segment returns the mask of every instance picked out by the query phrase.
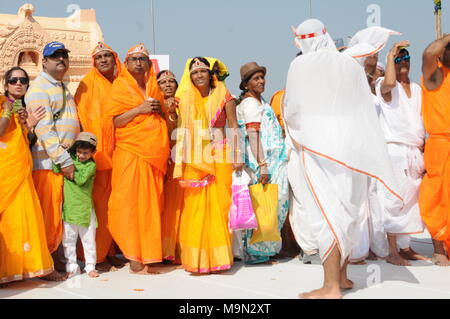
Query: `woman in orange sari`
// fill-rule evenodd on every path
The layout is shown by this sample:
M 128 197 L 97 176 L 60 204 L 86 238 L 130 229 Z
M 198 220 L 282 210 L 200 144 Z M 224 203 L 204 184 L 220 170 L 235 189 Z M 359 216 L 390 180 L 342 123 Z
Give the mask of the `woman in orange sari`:
M 240 150 L 235 149 L 234 159 L 230 156 L 230 147 L 225 136 L 224 127 L 228 118 L 229 128 L 234 128 L 233 132 L 237 132 L 236 106 L 233 98 L 223 82 L 218 81 L 211 69 L 209 61 L 201 56 L 187 61 L 184 77 L 176 96 L 180 98 L 177 138 L 176 158 L 175 162 L 174 175 L 184 189 L 184 204 L 181 214 L 179 230 L 179 241 L 181 253 L 181 261 L 185 270 L 194 273 L 208 273 L 222 271 L 231 268 L 233 260 L 231 236 L 228 226 L 228 215 L 231 202 L 231 188 L 233 167 L 230 163 L 236 158 Z M 235 169 L 241 169 L 243 164 L 233 164 Z
M 31 124 L 27 125 L 27 114 L 25 110 L 18 102 L 23 101 L 23 97 L 28 87 L 29 77 L 23 69 L 16 67 L 5 73 L 5 96 L 0 96 L 0 231 L 0 285 L 10 282 L 38 276 L 47 276 L 47 280 L 58 280 L 63 278 L 54 272 L 52 259 L 47 246 L 43 216 L 37 195 L 34 186 L 31 173 L 32 165 L 27 136 L 27 126 L 34 126 Z

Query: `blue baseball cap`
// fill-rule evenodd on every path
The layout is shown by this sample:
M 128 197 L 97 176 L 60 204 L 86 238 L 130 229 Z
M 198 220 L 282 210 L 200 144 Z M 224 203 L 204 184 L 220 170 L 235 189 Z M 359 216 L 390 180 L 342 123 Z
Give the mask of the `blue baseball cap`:
M 54 41 L 47 44 L 46 45 L 43 50 L 43 56 L 46 57 L 53 55 L 57 50 L 63 50 L 67 52 L 70 52 L 70 50 L 66 49 L 64 44 L 59 42 Z

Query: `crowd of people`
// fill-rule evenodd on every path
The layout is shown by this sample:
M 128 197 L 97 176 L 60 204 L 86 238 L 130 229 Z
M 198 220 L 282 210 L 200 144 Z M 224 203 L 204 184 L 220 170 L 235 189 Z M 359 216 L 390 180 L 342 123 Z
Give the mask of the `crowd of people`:
M 43 70 L 31 84 L 26 71 L 14 66 L 4 76 L 4 94 L 0 98 L 0 284 L 35 277 L 59 282 L 81 273 L 79 260 L 84 261 L 86 274 L 91 277 L 129 265 L 130 274 L 157 274 L 156 264 L 180 264 L 188 272 L 199 274 L 219 273 L 229 269 L 238 258 L 249 264 L 269 264 L 300 249 L 303 263 L 322 263 L 325 275 L 323 288 L 303 294 L 301 298 L 340 298 L 342 289 L 351 289 L 354 283 L 347 278 L 347 263 L 360 264 L 365 260 L 381 258 L 394 265 L 408 266 L 411 260 L 429 260 L 440 266 L 449 266 L 450 223 L 450 34 L 431 43 L 423 53 L 423 79 L 420 85 L 409 79 L 411 60 L 408 41 L 397 42 L 388 53 L 385 64 L 378 62 L 378 52 L 384 48 L 389 38 L 400 33 L 381 27 L 371 27 L 356 33 L 347 47 L 338 49 L 322 22 L 311 18 L 294 29 L 295 41 L 300 52 L 290 65 L 285 88 L 275 93 L 269 103 L 263 98 L 267 69 L 252 61 L 240 67 L 240 97 L 232 96 L 224 82 L 230 72 L 220 59 L 200 56 L 188 59 L 180 83 L 169 69 L 155 73 L 149 52 L 143 44 L 131 47 L 122 64 L 113 48 L 101 42 L 92 51 L 92 66 L 73 97 L 62 80 L 69 68 L 69 50 L 60 42 L 47 43 L 43 51 Z M 233 176 L 242 172 L 248 174 L 251 185 L 277 185 L 277 230 L 282 239 L 253 240 L 256 229 L 230 230 L 228 218 L 231 205 Z M 426 225 L 434 244 L 434 256 L 423 256 L 412 249 L 410 235 L 424 232 Z

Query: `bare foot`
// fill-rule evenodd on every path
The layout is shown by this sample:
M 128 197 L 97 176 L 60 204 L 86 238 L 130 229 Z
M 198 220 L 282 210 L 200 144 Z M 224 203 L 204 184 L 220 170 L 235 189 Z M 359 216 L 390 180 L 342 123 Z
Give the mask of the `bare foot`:
M 419 260 L 430 261 L 431 259 L 420 254 L 416 252 L 410 247 L 411 248 L 404 249 L 400 249 L 399 255 L 408 260 Z
M 130 274 L 139 275 L 149 275 L 148 271 L 147 273 L 147 269 L 145 266 L 143 269 L 139 270 L 131 270 L 131 267 L 129 271 Z
M 438 254 L 434 253 L 432 258 L 432 262 L 436 265 L 444 267 L 450 266 L 450 262 L 447 256 L 446 256 L 442 254 Z
M 346 290 L 353 289 L 354 285 L 354 282 L 348 279 L 342 279 L 340 283 L 340 287 L 341 289 Z
M 394 265 L 401 266 L 411 266 L 410 262 L 405 259 L 402 257 L 401 257 L 398 253 L 393 255 L 391 254 L 386 258 L 386 262 L 390 263 Z
M 93 270 L 89 272 L 88 275 L 90 278 L 95 278 L 100 276 L 98 272 L 95 270 Z
M 107 258 L 108 262 L 112 265 L 117 269 L 120 269 L 124 267 L 128 262 L 125 260 L 119 258 L 115 256 L 107 256 Z
M 271 265 L 279 264 L 279 263 L 278 261 L 273 259 L 269 259 L 269 260 L 262 263 L 262 264 L 266 264 Z
M 41 279 L 47 281 L 63 281 L 67 280 L 69 274 L 65 273 L 66 274 L 62 274 L 56 271 L 53 271 L 53 272 L 47 275 L 40 278 Z
M 147 267 L 147 273 L 151 275 L 156 275 L 161 273 L 161 272 L 157 270 L 153 267 L 150 265 L 146 265 Z
M 378 259 L 375 253 L 374 253 L 370 250 L 369 249 L 369 253 L 366 259 L 367 260 L 376 260 Z
M 364 261 L 366 260 L 362 260 L 358 261 L 350 261 L 349 264 L 354 265 L 364 265 L 368 264 Z
M 314 290 L 310 292 L 304 293 L 299 294 L 298 297 L 300 299 L 342 299 L 342 295 L 340 289 L 322 288 L 320 289 Z
M 107 261 L 103 261 L 105 262 L 99 263 L 96 265 L 96 269 L 102 273 L 107 272 L 111 272 L 118 271 L 118 269 Z

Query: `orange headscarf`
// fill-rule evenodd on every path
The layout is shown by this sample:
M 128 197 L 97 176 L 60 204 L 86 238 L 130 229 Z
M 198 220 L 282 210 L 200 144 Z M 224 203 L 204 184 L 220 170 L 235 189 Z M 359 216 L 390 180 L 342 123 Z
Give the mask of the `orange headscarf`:
M 164 119 L 158 114 L 142 114 L 137 116 L 125 126 L 120 128 L 115 128 L 113 123 L 114 117 L 122 114 L 138 106 L 150 97 L 159 100 L 162 106 L 164 103 L 164 98 L 157 83 L 153 65 L 146 76 L 146 91 L 144 95 L 133 76 L 125 68 L 114 82 L 108 99 L 106 115 L 104 119 L 103 132 L 103 148 L 106 155 L 110 158 L 115 147 L 124 149 L 142 158 L 164 173 L 166 172 L 167 162 L 169 154 L 169 141 L 166 123 Z M 141 45 L 131 48 L 127 55 L 137 52 L 132 52 Z
M 119 76 L 123 68 L 116 52 L 109 46 L 103 43 L 99 42 L 92 52 L 92 57 L 93 67 L 80 83 L 74 98 L 77 105 L 77 111 L 83 130 L 89 132 L 94 133 L 98 138 L 97 152 L 94 157 L 98 170 L 106 170 L 111 169 L 111 163 L 105 155 L 103 151 L 102 137 L 102 119 L 106 111 L 106 102 L 113 84 L 106 78 L 102 74 L 95 66 L 95 56 L 102 51 L 110 51 L 114 56 L 116 67 L 116 77 Z

